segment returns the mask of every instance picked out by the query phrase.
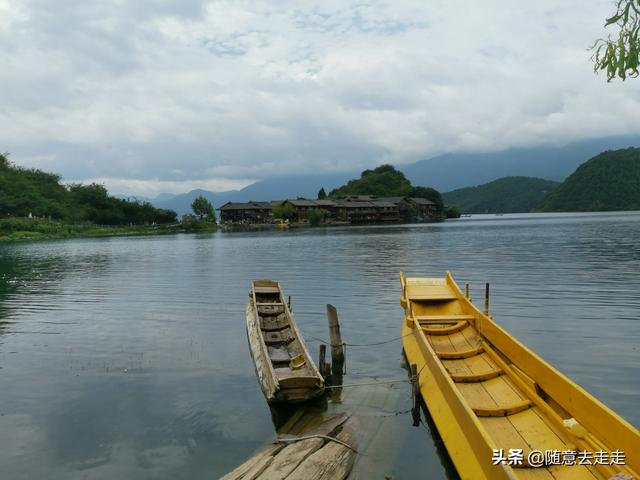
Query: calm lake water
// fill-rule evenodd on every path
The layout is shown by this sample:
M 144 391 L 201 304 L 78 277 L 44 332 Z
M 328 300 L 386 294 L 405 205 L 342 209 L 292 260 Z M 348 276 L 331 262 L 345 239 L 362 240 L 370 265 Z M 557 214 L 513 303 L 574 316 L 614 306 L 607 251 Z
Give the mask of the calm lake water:
M 275 437 L 272 416 L 258 386 L 246 342 L 244 310 L 251 279 L 276 278 L 293 301 L 293 311 L 306 337 L 327 338 L 325 303 L 335 304 L 341 317 L 344 341 L 363 344 L 399 336 L 401 321 L 399 270 L 411 275 L 439 276 L 450 269 L 460 284 L 471 283 L 473 299 L 480 305 L 484 281 L 491 282 L 491 311 L 497 322 L 636 426 L 640 424 L 640 213 L 478 216 L 440 224 L 342 228 L 152 237 L 62 240 L 0 244 L 0 479 L 218 478 Z M 447 464 L 428 429 L 411 427 L 409 384 L 345 388 L 343 406 L 328 405 L 329 409 L 350 408 L 361 417 L 366 433 L 357 466 L 360 478 L 448 478 Z M 345 383 L 405 378 L 399 340 L 370 348 L 349 348 Z M 308 340 L 308 346 L 316 358 L 319 342 Z

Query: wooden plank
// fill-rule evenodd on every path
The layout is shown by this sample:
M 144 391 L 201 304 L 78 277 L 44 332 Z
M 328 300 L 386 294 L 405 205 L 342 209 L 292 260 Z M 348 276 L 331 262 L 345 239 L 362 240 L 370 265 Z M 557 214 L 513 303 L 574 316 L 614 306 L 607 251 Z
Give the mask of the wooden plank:
M 323 447 L 305 459 L 286 479 L 289 480 L 343 480 L 347 478 L 352 470 L 356 455 L 353 450 L 335 442 L 328 441 Z M 336 437 L 340 440 L 351 445 L 355 440 L 355 435 L 351 429 L 345 429 Z
M 282 445 L 271 445 L 264 450 L 256 454 L 239 466 L 218 480 L 235 480 L 243 478 L 248 473 L 252 471 L 256 465 L 264 464 L 266 457 L 272 458 L 276 453 L 285 447 Z
M 415 315 L 414 319 L 420 323 L 431 323 L 454 322 L 464 320 L 473 320 L 476 318 L 472 315 L 462 314 L 451 314 L 443 315 L 439 314 L 429 315 L 424 314 L 422 315 Z
M 481 408 L 474 407 L 473 410 L 476 415 L 480 417 L 493 417 L 510 416 L 528 409 L 532 407 L 532 402 L 529 400 L 524 400 L 518 403 L 507 405 L 502 405 L 497 407 L 491 408 L 479 407 Z
M 320 438 L 313 438 L 293 443 L 288 445 L 278 453 L 270 464 L 259 477 L 260 480 L 280 480 L 285 478 L 309 456 L 322 447 L 325 441 Z
M 484 351 L 482 346 L 465 350 L 449 351 L 442 351 L 436 350 L 436 354 L 440 359 L 445 360 L 462 359 L 472 357 L 480 354 Z

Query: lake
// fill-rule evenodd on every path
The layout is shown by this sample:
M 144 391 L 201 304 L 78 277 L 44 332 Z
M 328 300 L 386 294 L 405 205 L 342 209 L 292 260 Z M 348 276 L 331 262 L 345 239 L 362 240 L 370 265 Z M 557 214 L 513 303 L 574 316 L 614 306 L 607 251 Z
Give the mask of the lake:
M 330 302 L 338 308 L 345 342 L 363 344 L 392 339 L 381 346 L 348 348 L 346 384 L 406 378 L 399 337 L 402 316 L 398 271 L 417 276 L 441 276 L 450 269 L 459 284 L 470 283 L 473 301 L 481 306 L 485 280 L 491 283 L 491 313 L 499 324 L 638 428 L 640 418 L 640 212 L 597 214 L 537 214 L 472 217 L 436 224 L 323 228 L 299 230 L 0 243 L 0 479 L 218 478 L 275 437 L 273 419 L 257 383 L 246 340 L 244 311 L 251 279 L 277 279 L 292 300 L 293 312 L 315 358 L 320 340 L 328 337 L 325 305 Z M 327 409 L 346 408 L 356 411 L 367 431 L 356 468 L 362 478 L 456 478 L 441 448 L 427 428 L 411 426 L 410 385 L 404 383 L 345 388 L 342 407 L 330 404 Z

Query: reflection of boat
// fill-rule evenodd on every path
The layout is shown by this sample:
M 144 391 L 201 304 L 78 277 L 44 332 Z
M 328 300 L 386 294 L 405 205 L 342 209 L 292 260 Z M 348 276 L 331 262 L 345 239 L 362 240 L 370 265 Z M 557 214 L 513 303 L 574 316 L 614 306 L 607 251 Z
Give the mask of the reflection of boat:
M 417 366 L 420 391 L 448 451 L 461 477 L 473 479 L 568 478 L 608 479 L 618 472 L 640 478 L 640 433 L 631 425 L 517 341 L 473 305 L 461 292 L 448 272 L 446 278 L 406 278 L 401 273 L 402 293 L 401 303 L 406 311 L 402 329 L 404 350 L 409 363 Z
M 247 332 L 251 351 L 260 385 L 269 403 L 282 402 L 298 402 L 308 400 L 322 395 L 324 391 L 324 381 L 309 354 L 278 283 L 270 280 L 253 281 L 249 294 L 250 298 L 247 307 Z

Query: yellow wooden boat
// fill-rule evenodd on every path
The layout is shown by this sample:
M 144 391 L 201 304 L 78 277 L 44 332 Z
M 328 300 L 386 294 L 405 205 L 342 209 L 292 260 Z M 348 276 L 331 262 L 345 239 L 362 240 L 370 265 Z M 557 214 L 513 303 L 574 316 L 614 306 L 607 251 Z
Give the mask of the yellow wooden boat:
M 581 479 L 640 478 L 640 433 L 634 427 L 528 349 L 472 304 L 448 272 L 445 278 L 407 278 L 401 273 L 402 303 L 405 313 L 402 330 L 404 351 L 409 363 L 417 366 L 419 389 L 458 473 L 464 479 Z

